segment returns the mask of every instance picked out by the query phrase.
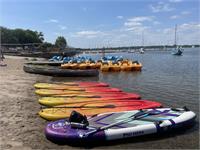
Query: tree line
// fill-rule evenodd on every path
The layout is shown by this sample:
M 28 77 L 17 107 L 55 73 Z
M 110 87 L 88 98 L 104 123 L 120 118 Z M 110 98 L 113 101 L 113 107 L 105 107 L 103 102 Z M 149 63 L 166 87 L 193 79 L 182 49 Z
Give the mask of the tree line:
M 4 44 L 20 44 L 37 43 L 41 43 L 40 46 L 45 49 L 45 48 L 52 47 L 56 47 L 61 49 L 65 49 L 67 47 L 67 43 L 66 39 L 62 36 L 57 37 L 57 38 L 54 44 L 48 42 L 44 42 L 44 36 L 42 32 L 34 31 L 28 29 L 26 30 L 18 28 L 16 29 L 10 29 L 3 27 L 0 26 L 1 38 L 1 43 Z

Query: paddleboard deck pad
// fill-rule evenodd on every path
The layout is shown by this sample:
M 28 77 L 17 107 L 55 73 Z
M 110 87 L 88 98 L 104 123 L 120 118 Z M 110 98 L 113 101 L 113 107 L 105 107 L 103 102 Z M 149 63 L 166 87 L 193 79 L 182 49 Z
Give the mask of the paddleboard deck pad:
M 172 129 L 176 129 L 190 124 L 194 122 L 196 116 L 194 112 L 180 108 L 175 110 L 170 108 L 157 108 L 159 109 L 154 109 L 138 110 L 117 112 L 107 113 L 97 115 L 92 117 L 88 117 L 87 119 L 89 123 L 85 128 L 72 127 L 72 123 L 65 119 L 59 120 L 52 122 L 48 123 L 45 129 L 46 138 L 55 143 L 64 144 L 70 144 L 78 142 L 82 143 L 87 142 L 99 141 L 100 142 L 127 138 L 145 135 L 170 131 Z M 149 114 L 138 119 L 130 119 L 140 111 Z M 110 125 L 111 124 L 116 124 L 111 127 L 104 130 L 100 130 L 96 132 L 92 132 L 100 128 Z M 129 120 L 128 122 L 127 117 Z

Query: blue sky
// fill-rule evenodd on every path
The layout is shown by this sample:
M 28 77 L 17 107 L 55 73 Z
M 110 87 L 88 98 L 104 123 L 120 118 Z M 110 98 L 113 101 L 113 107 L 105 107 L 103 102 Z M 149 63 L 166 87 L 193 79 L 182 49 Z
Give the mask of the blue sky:
M 174 42 L 174 27 L 176 23 L 178 26 L 178 44 L 194 44 L 199 43 L 200 30 L 199 11 L 199 0 L 119 0 L 73 0 L 17 0 L 0 0 L 0 25 L 10 28 L 20 28 L 36 30 L 44 33 L 45 42 L 46 41 L 54 43 L 57 36 L 64 36 L 70 46 L 85 48 L 91 47 L 116 46 L 122 46 L 141 45 L 142 41 L 142 34 L 144 34 L 144 45 L 173 44 Z

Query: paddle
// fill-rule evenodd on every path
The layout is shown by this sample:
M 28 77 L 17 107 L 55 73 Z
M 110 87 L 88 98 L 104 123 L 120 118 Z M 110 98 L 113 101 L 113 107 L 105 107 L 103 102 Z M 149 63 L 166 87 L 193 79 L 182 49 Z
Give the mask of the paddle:
M 84 134 L 82 134 L 78 135 L 82 138 L 88 137 L 89 135 L 94 134 L 101 131 L 105 130 L 117 125 L 122 124 L 122 123 L 131 121 L 135 120 L 140 119 L 149 115 L 156 115 L 160 113 L 154 113 L 151 111 L 146 111 L 140 110 L 139 112 L 129 117 L 114 123 L 101 127 L 97 128 L 92 131 L 88 132 Z

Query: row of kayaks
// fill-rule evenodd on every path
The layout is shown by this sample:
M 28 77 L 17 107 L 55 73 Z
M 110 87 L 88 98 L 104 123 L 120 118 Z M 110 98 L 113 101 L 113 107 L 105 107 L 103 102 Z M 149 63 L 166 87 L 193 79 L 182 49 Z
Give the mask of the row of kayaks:
M 42 109 L 39 113 L 40 116 L 48 120 L 53 120 L 62 119 L 70 116 L 72 108 L 73 109 L 86 115 L 92 116 L 93 115 L 106 112 L 114 112 L 131 110 L 138 109 L 152 108 L 161 106 L 161 104 L 157 102 L 145 100 L 140 100 L 141 96 L 137 94 L 133 93 L 127 93 L 117 88 L 105 87 L 106 86 L 92 87 L 79 87 L 69 86 L 64 84 L 60 85 L 56 84 L 47 84 L 43 83 L 34 84 L 37 89 L 35 91 L 36 95 L 44 96 L 37 101 L 41 104 L 48 108 Z
M 124 92 L 120 89 L 110 87 L 107 83 L 93 82 L 65 82 L 61 83 L 37 83 L 33 86 L 36 88 L 35 93 L 41 96 L 38 101 L 42 105 L 42 109 L 40 110 L 39 115 L 46 120 L 50 120 L 45 129 L 46 138 L 55 143 L 70 144 L 91 144 L 93 141 L 102 142 L 139 136 L 156 133 L 161 133 L 170 131 L 171 129 L 175 129 L 193 124 L 196 116 L 195 113 L 186 108 L 162 108 L 162 104 L 158 102 L 149 100 L 143 100 L 140 95 L 133 93 L 128 93 Z
M 123 60 L 124 61 L 113 62 L 111 61 L 103 62 L 99 60 L 100 61 L 95 62 L 93 61 L 89 62 L 89 61 L 81 63 L 67 63 L 61 64 L 61 68 L 68 69 L 79 69 L 83 70 L 90 69 L 99 69 L 104 72 L 115 71 L 141 71 L 142 67 L 142 64 L 137 61 Z

